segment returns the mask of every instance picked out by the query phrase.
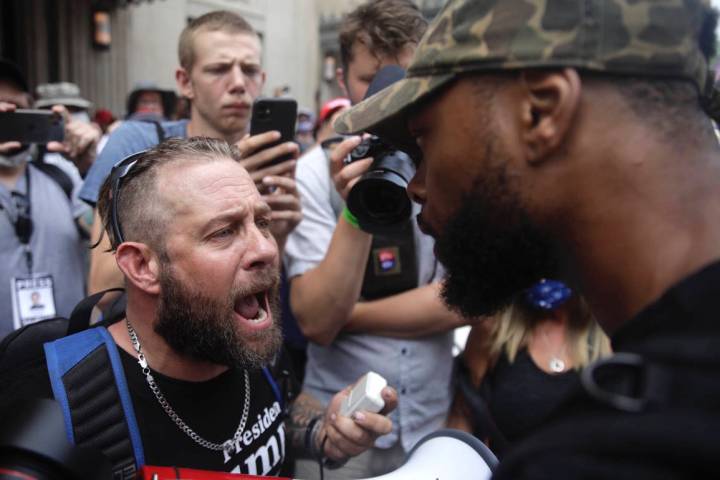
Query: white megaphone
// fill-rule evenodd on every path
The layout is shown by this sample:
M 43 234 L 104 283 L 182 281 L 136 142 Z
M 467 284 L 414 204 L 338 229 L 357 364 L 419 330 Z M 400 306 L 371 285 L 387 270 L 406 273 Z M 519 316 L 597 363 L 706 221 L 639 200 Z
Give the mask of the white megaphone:
M 415 445 L 408 455 L 404 464 L 394 471 L 383 475 L 361 480 L 463 480 L 467 479 L 480 480 L 490 479 L 493 472 L 499 461 L 486 445 L 472 435 L 462 431 L 450 429 L 441 429 L 426 436 Z

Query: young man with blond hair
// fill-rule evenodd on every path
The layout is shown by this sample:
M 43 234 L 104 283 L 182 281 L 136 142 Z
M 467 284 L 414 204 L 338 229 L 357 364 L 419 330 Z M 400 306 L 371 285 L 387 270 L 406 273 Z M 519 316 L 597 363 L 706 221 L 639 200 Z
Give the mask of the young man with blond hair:
M 243 155 L 242 163 L 265 194 L 264 198 L 273 209 L 273 233 L 282 249 L 288 234 L 301 218 L 293 174 L 298 150 L 296 145 L 290 142 L 269 148 L 263 147 L 279 138 L 279 133 L 271 132 L 247 138 L 253 101 L 260 95 L 266 76 L 261 64 L 261 41 L 253 27 L 239 15 L 225 11 L 213 11 L 195 19 L 181 32 L 178 48 L 179 66 L 176 72 L 177 87 L 181 95 L 189 99 L 191 107 L 191 119 L 160 123 L 126 122 L 112 134 L 104 150 L 87 176 L 79 197 L 91 204 L 96 204 L 99 187 L 115 163 L 129 155 L 153 146 L 165 138 L 203 136 L 221 139 L 237 146 Z M 106 240 L 101 240 L 99 248 L 95 248 L 91 256 L 89 291 L 93 292 L 122 285 L 122 278 L 111 255 L 107 252 Z M 289 153 L 294 158 L 274 166 L 266 166 L 273 159 Z M 96 215 L 93 238 L 100 239 L 102 228 Z

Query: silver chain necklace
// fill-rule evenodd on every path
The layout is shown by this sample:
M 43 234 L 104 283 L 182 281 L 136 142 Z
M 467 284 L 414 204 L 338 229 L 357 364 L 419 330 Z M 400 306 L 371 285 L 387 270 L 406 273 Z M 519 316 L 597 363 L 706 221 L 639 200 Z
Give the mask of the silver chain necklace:
M 182 431 L 198 444 L 205 448 L 215 451 L 223 451 L 228 452 L 234 449 L 234 446 L 241 436 L 243 432 L 248 418 L 250 402 L 250 387 L 249 376 L 247 370 L 244 371 L 244 378 L 245 388 L 243 413 L 240 422 L 236 431 L 232 438 L 222 443 L 214 443 L 202 438 L 185 423 L 173 409 L 163 395 L 150 372 L 150 368 L 144 355 L 136 333 L 127 318 L 126 323 L 129 336 L 133 346 L 138 356 L 138 362 L 150 388 L 154 394 L 159 403 L 166 413 Z
M 550 352 L 551 348 L 550 342 L 548 337 L 547 330 L 543 330 L 543 337 L 546 346 L 550 355 L 550 359 L 548 363 L 548 367 L 552 373 L 563 373 L 566 369 L 566 364 L 562 357 L 565 355 L 567 345 L 565 343 L 564 338 L 562 348 L 559 354 L 553 354 Z

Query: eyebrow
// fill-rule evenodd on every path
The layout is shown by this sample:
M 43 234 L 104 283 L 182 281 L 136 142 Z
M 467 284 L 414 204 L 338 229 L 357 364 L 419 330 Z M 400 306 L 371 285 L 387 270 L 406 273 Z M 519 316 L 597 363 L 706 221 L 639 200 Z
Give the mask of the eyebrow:
M 204 224 L 202 229 L 203 235 L 211 231 L 215 228 L 225 224 L 237 221 L 240 218 L 244 218 L 247 214 L 247 208 L 243 206 L 239 206 L 231 210 L 226 211 L 213 217 L 206 222 Z
M 247 216 L 248 208 L 244 206 L 238 206 L 237 208 L 225 212 L 213 217 L 205 223 L 202 229 L 203 235 L 204 235 L 211 231 L 216 227 L 230 223 L 235 222 L 239 219 Z M 269 216 L 272 211 L 269 205 L 264 202 L 258 202 L 253 205 L 253 213 L 255 218 L 260 217 Z
M 271 214 L 272 210 L 270 206 L 265 202 L 259 202 L 254 205 L 254 213 L 255 217 L 263 216 L 267 216 Z
M 226 66 L 236 64 L 236 59 L 226 58 L 224 59 L 218 59 L 203 65 L 204 69 L 217 67 L 220 66 Z M 260 68 L 261 66 L 260 62 L 253 60 L 245 60 L 241 59 L 237 61 L 237 63 L 242 66 L 254 66 Z

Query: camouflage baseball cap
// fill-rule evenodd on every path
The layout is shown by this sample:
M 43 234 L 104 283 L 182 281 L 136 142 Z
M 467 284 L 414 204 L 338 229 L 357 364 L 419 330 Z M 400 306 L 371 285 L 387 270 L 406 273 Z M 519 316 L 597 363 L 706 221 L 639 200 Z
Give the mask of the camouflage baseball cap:
M 713 96 L 713 81 L 705 58 L 699 47 L 699 37 L 709 0 L 450 0 L 434 20 L 420 43 L 405 78 L 348 110 L 335 123 L 336 130 L 342 134 L 367 131 L 378 135 L 400 147 L 412 148 L 414 144 L 406 129 L 406 118 L 409 108 L 443 87 L 462 73 L 534 68 L 567 67 L 625 75 L 660 76 L 686 79 L 692 81 L 706 100 Z

